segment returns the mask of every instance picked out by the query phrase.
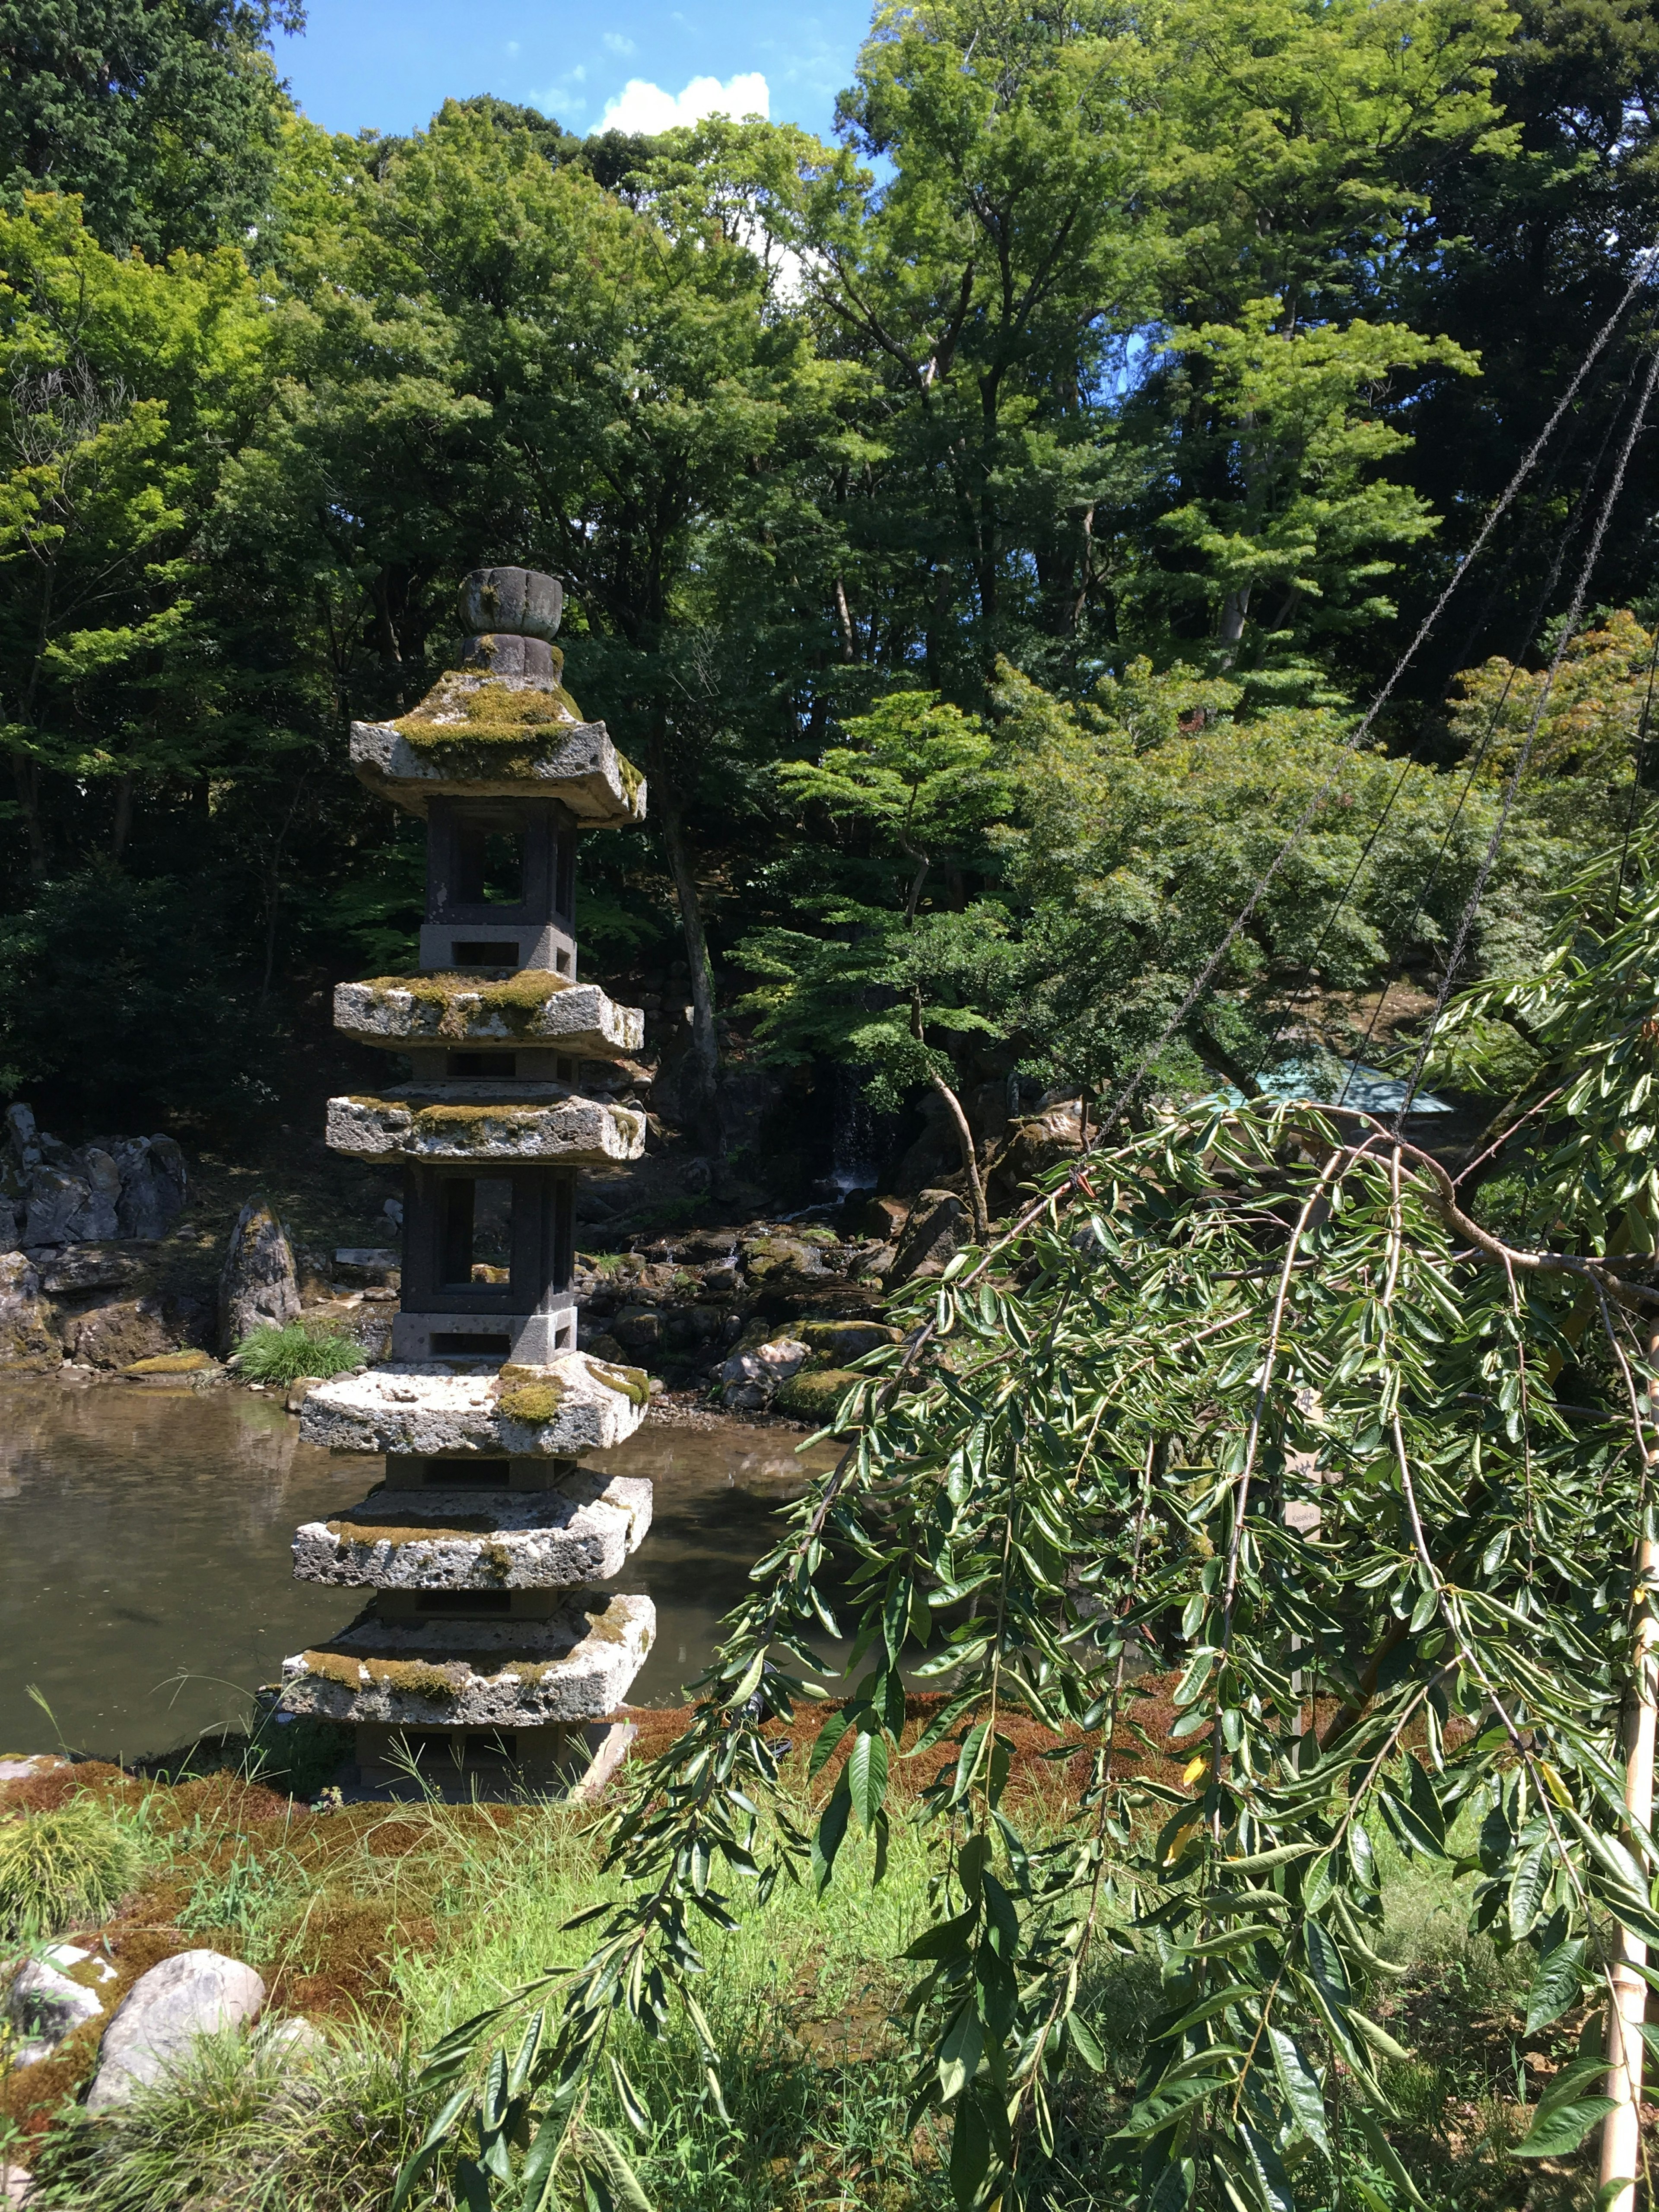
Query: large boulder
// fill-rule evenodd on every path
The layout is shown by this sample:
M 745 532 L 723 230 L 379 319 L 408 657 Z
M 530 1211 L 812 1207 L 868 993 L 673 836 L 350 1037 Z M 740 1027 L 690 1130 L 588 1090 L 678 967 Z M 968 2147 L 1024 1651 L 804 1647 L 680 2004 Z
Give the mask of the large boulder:
M 810 1355 L 807 1345 L 787 1336 L 736 1352 L 723 1364 L 718 1372 L 725 1405 L 737 1410 L 762 1410 L 770 1404 L 777 1390 L 802 1368 Z
M 994 1213 L 1007 1213 L 1030 1199 L 1032 1188 L 1057 1166 L 1080 1154 L 1083 1141 L 1080 1103 L 1076 1100 L 1054 1102 L 1036 1115 L 1013 1126 L 988 1179 L 988 1200 Z
M 52 1328 L 53 1310 L 41 1299 L 40 1273 L 23 1252 L 0 1253 L 0 1360 L 38 1371 L 55 1370 L 62 1364 L 62 1348 Z
M 118 1234 L 125 1239 L 155 1239 L 163 1236 L 185 1205 L 188 1191 L 188 1176 L 183 1151 L 172 1138 L 160 1133 L 146 1137 L 104 1139 L 104 1147 L 118 1170 L 120 1187 L 118 1205 Z
M 136 1299 L 108 1302 L 64 1317 L 61 1323 L 66 1352 L 74 1362 L 100 1369 L 120 1370 L 176 1349 L 176 1338 L 165 1316 L 161 1301 L 151 1295 Z
M 72 1165 L 43 1164 L 33 1169 L 28 1178 L 21 1243 L 30 1249 L 114 1238 L 118 1231 L 118 1171 L 107 1154 L 95 1147 L 87 1147 L 82 1154 L 70 1156 Z
M 924 1192 L 912 1217 L 887 1279 L 889 1287 L 917 1278 L 940 1275 L 946 1263 L 970 1239 L 972 1224 L 969 1208 L 963 1199 L 950 1192 Z
M 283 1327 L 299 1317 L 301 1304 L 294 1255 L 279 1219 L 264 1199 L 254 1198 L 243 1206 L 234 1228 L 219 1285 L 218 1314 L 220 1350 L 228 1355 L 254 1329 L 264 1325 Z
M 258 2018 L 265 2000 L 265 1985 L 258 1973 L 243 1963 L 208 1950 L 190 1950 L 166 1960 L 142 1976 L 118 2007 L 101 2041 L 99 2069 L 87 2100 L 87 2110 L 95 2112 L 125 2101 L 136 2088 L 151 2086 L 180 2066 L 198 2037 L 250 2024 Z

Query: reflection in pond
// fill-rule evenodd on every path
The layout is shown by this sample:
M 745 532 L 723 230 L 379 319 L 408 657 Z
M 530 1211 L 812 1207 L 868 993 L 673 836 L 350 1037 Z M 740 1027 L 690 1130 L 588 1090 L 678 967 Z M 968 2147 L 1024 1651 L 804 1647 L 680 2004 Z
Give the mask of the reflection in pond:
M 5 1566 L 0 1617 L 0 1753 L 51 1747 L 52 1727 L 27 1694 L 36 1685 L 74 1749 L 131 1758 L 170 1747 L 216 1723 L 246 1721 L 248 1690 L 275 1677 L 283 1655 L 327 1638 L 353 1615 L 359 1595 L 293 1582 L 289 1547 L 295 1525 L 354 1505 L 381 1476 L 379 1460 L 333 1456 L 299 1442 L 298 1424 L 275 1400 L 231 1389 L 208 1393 L 112 1385 L 70 1387 L 54 1382 L 0 1385 L 0 1557 Z M 632 1703 L 670 1704 L 705 1661 L 719 1616 L 745 1591 L 749 1565 L 775 1541 L 772 1512 L 803 1480 L 793 1434 L 724 1423 L 706 1430 L 651 1426 L 592 1463 L 654 1480 L 654 1527 L 617 1587 L 650 1592 L 658 1607 L 658 1644 L 629 1694 Z

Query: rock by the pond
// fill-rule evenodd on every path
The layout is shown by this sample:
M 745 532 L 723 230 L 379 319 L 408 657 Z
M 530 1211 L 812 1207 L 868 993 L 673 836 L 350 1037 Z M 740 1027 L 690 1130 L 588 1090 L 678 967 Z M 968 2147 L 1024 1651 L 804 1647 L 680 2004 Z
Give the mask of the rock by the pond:
M 103 2008 L 96 1991 L 74 1981 L 52 1964 L 32 1959 L 15 1975 L 7 1997 L 6 2015 L 19 2042 L 13 2063 L 25 2065 L 43 2060 L 74 2030 L 100 2015 Z
M 159 1298 L 147 1297 L 134 1300 L 118 1301 L 95 1305 L 86 1311 L 64 1316 L 62 1326 L 66 1352 L 75 1362 L 98 1369 L 125 1370 L 137 1362 L 162 1356 L 174 1348 L 177 1338 L 168 1326 Z
M 243 1206 L 234 1229 L 219 1285 L 218 1322 L 221 1351 L 230 1353 L 253 1329 L 263 1325 L 282 1327 L 299 1317 L 301 1304 L 294 1255 L 279 1219 L 264 1199 L 254 1198 Z
M 9 2160 L 3 2154 L 0 2154 L 0 2205 L 8 2208 L 8 2212 L 20 2212 L 34 2202 L 34 2188 L 33 2176 L 27 2169 Z
M 63 1350 L 51 1326 L 53 1312 L 41 1299 L 39 1272 L 23 1252 L 0 1253 L 0 1360 L 42 1370 L 58 1367 Z
M 52 1296 L 78 1296 L 100 1290 L 125 1287 L 143 1282 L 150 1255 L 117 1243 L 73 1244 L 42 1263 L 40 1269 L 42 1291 Z
M 724 1404 L 737 1410 L 762 1410 L 769 1404 L 777 1389 L 797 1373 L 810 1355 L 807 1345 L 784 1336 L 750 1350 L 736 1352 L 719 1370 Z
M 185 2059 L 196 2038 L 254 2021 L 264 2006 L 266 1988 L 259 1975 L 243 1963 L 209 1950 L 191 1950 L 167 1960 L 142 1976 L 123 2001 L 105 2033 L 100 2048 L 99 2069 L 86 2102 L 94 2113 L 125 2101 L 137 2088 L 152 2085 Z
M 923 1192 L 901 1244 L 889 1279 L 890 1285 L 907 1281 L 915 1277 L 937 1275 L 971 1236 L 971 1218 L 964 1200 L 950 1192 Z

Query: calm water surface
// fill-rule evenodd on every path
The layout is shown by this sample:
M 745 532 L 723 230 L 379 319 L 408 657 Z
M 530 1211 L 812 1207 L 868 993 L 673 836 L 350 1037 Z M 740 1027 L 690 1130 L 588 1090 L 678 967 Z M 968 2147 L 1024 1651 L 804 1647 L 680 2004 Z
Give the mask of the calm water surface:
M 382 1475 L 379 1458 L 341 1459 L 299 1442 L 298 1423 L 274 1400 L 233 1389 L 203 1394 L 108 1384 L 68 1387 L 54 1382 L 0 1385 L 0 1753 L 51 1747 L 53 1729 L 27 1694 L 33 1684 L 50 1704 L 64 1741 L 79 1751 L 129 1758 L 171 1747 L 216 1723 L 246 1721 L 249 1691 L 276 1676 L 283 1656 L 326 1638 L 356 1613 L 364 1594 L 295 1583 L 289 1547 L 298 1522 L 333 1516 L 360 1500 Z M 658 1607 L 658 1644 L 629 1695 L 635 1703 L 670 1704 L 706 1658 L 718 1618 L 746 1589 L 749 1565 L 775 1540 L 771 1514 L 800 1484 L 793 1434 L 726 1424 L 705 1431 L 652 1426 L 589 1463 L 654 1480 L 654 1526 L 616 1588 L 649 1592 Z

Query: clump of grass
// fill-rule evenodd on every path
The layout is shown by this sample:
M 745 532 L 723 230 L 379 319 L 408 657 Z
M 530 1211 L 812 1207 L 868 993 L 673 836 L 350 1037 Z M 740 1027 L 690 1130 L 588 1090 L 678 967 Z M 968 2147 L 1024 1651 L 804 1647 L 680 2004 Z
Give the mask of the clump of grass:
M 384 2212 L 399 2166 L 418 2144 L 422 2120 L 411 2092 L 408 2056 L 371 2035 L 331 2038 L 323 2053 L 297 2061 L 260 2040 L 232 2034 L 198 2038 L 178 2072 L 91 2124 L 69 2107 L 30 2163 L 46 2203 L 99 2212 L 171 2212 L 186 2205 L 239 2212 Z M 413 2212 L 441 2200 L 417 2191 Z
M 136 1840 L 102 1806 L 85 1798 L 51 1811 L 28 1812 L 0 1823 L 0 1937 L 27 1939 L 58 1932 L 75 1921 L 106 1919 L 137 1879 L 144 1857 Z
M 251 1381 L 286 1385 L 302 1378 L 329 1378 L 364 1364 L 363 1349 L 350 1334 L 328 1322 L 302 1319 L 281 1327 L 264 1325 L 254 1329 L 240 1345 L 234 1356 L 240 1375 Z

